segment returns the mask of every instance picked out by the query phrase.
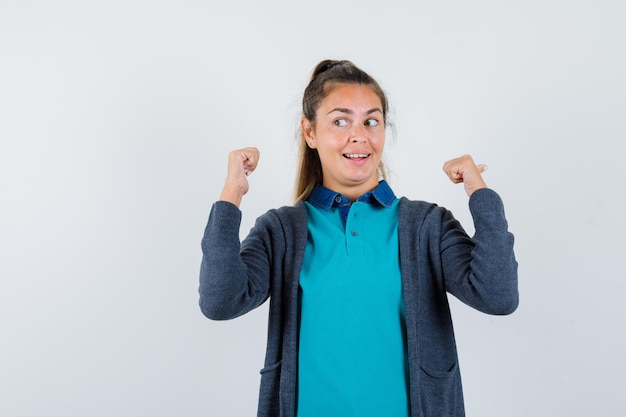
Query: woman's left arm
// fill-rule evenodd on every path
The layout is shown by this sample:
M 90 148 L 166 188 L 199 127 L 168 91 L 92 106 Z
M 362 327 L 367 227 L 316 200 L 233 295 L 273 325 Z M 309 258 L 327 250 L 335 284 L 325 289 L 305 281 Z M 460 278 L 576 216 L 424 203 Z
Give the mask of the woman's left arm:
M 512 313 L 518 306 L 517 262 L 513 251 L 514 235 L 509 232 L 502 201 L 496 192 L 487 188 L 475 191 L 470 198 L 469 205 L 474 220 L 475 234 L 470 238 L 449 211 L 445 213 L 442 224 L 440 247 L 446 290 L 464 302 L 480 311 L 490 314 L 503 315 Z
M 471 156 L 465 155 L 447 162 L 443 169 L 451 180 L 456 183 L 463 183 L 469 198 L 469 207 L 474 221 L 475 233 L 473 237 L 469 238 L 457 220 L 447 211 L 442 221 L 440 247 L 446 290 L 468 305 L 489 314 L 510 314 L 517 308 L 519 300 L 517 276 L 517 262 L 513 251 L 514 237 L 509 231 L 502 201 L 498 194 L 486 186 L 481 174 L 487 166 L 475 164 Z

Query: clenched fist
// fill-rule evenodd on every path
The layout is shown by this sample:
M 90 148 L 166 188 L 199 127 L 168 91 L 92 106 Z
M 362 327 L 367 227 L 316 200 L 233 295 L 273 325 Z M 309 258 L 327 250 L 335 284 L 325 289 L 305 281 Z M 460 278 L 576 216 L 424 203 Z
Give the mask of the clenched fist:
M 488 188 L 481 174 L 486 170 L 487 166 L 483 164 L 476 165 L 472 157 L 466 154 L 460 157 L 445 162 L 443 166 L 443 170 L 453 183 L 463 183 L 466 192 L 469 197 L 475 191 L 482 188 Z
M 220 200 L 227 201 L 232 203 L 239 207 L 243 196 L 249 191 L 249 185 L 247 176 L 256 169 L 259 159 L 260 153 L 258 149 L 254 147 L 248 147 L 237 150 L 231 151 L 229 155 L 227 176 L 224 185 L 220 198 Z

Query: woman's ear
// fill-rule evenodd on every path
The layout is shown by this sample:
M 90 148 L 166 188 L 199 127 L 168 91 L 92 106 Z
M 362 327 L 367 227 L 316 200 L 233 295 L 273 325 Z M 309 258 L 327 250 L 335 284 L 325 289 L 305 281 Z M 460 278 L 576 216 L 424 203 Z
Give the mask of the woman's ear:
M 312 149 L 316 149 L 316 142 L 314 134 L 313 123 L 308 119 L 304 117 L 301 120 L 301 129 L 308 146 Z

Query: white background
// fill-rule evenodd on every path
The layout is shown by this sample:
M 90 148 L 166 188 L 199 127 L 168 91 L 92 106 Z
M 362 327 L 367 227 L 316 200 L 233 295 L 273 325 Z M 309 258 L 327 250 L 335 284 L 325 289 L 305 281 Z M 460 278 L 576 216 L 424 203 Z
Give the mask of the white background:
M 390 182 L 397 194 L 445 205 L 472 231 L 463 188 L 449 183 L 440 169 L 445 160 L 467 152 L 490 167 L 484 178 L 503 197 L 519 263 L 521 305 L 513 316 L 491 318 L 452 300 L 468 416 L 623 416 L 626 341 L 625 231 L 622 203 L 626 126 L 626 7 L 621 1 L 366 1 L 206 1 L 0 1 L 0 415 L 13 417 L 74 416 L 254 416 L 265 343 L 266 306 L 232 322 L 212 322 L 202 316 L 197 305 L 200 240 L 210 207 L 222 187 L 228 150 L 249 145 L 260 147 L 263 157 L 242 206 L 244 235 L 256 217 L 271 208 L 291 203 L 296 151 L 295 138 L 301 95 L 316 62 L 326 58 L 350 59 L 377 79 L 389 95 L 397 135 L 388 134 L 387 160 L 393 172 Z

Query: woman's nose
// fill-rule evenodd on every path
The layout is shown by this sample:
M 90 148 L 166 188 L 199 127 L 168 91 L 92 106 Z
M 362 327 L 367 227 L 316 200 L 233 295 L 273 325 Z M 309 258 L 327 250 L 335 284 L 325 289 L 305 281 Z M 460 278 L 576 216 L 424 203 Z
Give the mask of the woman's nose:
M 367 141 L 366 140 L 366 136 L 365 127 L 360 125 L 356 125 L 352 128 L 351 132 L 350 141 L 354 143 L 363 142 Z

